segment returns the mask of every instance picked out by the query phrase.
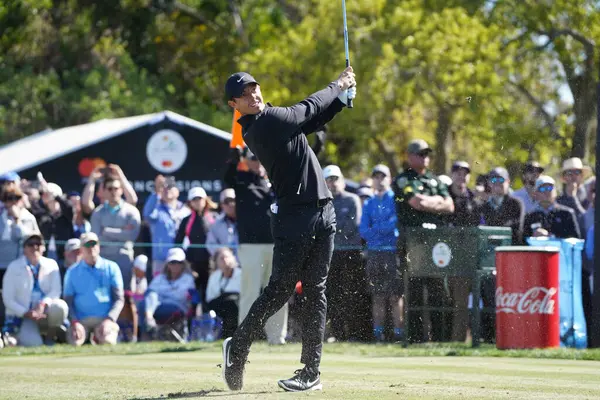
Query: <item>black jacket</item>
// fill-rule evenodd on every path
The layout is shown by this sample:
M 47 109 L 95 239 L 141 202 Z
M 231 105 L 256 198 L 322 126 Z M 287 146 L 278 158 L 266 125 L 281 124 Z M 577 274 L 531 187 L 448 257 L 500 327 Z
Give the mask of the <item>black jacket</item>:
M 508 227 L 512 228 L 513 240 L 513 245 L 522 244 L 523 237 L 524 206 L 522 201 L 509 195 L 505 195 L 499 208 L 494 208 L 489 201 L 485 203 L 481 206 L 481 225 Z
M 450 195 L 453 200 L 455 209 L 454 213 L 448 215 L 448 223 L 452 226 L 470 227 L 479 225 L 481 221 L 479 208 L 479 204 L 475 201 L 475 197 L 472 191 L 468 188 L 465 195 L 456 196 L 454 193 L 451 186 L 449 190 Z
M 64 260 L 64 243 L 69 239 L 74 237 L 73 218 L 73 210 L 71 206 L 67 201 L 60 197 L 56 197 L 56 201 L 60 204 L 60 213 L 57 215 L 52 215 L 45 205 L 41 200 L 35 216 L 41 233 L 46 241 L 50 240 L 51 236 L 54 236 L 56 242 L 60 242 L 56 244 L 58 260 Z
M 524 237 L 533 237 L 533 233 L 537 226 L 546 230 L 551 234 L 558 238 L 582 238 L 578 223 L 573 209 L 555 203 L 551 210 L 547 213 L 541 210 L 534 211 L 526 215 L 524 225 Z
M 208 227 L 206 222 L 202 216 L 193 211 L 197 215 L 191 228 L 189 236 L 190 244 L 199 245 L 204 245 L 206 242 L 206 238 L 208 230 Z M 209 263 L 210 255 L 206 248 L 199 248 L 191 247 L 186 250 L 186 259 L 191 262 L 196 263 Z M 189 221 L 192 215 L 191 215 L 184 218 L 181 222 L 178 229 L 175 240 L 175 244 L 182 244 L 185 237 L 186 229 Z
M 295 204 L 308 203 L 321 199 L 333 198 L 326 185 L 318 159 L 309 145 L 305 135 L 313 132 L 332 119 L 345 105 L 337 98 L 342 91 L 333 81 L 329 86 L 291 107 L 266 107 L 261 113 L 254 115 L 245 115 L 238 120 L 242 127 L 244 141 L 264 166 L 271 181 L 278 203 L 283 204 Z

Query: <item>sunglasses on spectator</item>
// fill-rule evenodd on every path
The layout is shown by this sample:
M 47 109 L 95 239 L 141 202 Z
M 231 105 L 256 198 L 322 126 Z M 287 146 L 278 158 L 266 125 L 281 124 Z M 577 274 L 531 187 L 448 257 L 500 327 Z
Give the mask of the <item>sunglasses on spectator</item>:
M 574 169 L 570 170 L 567 170 L 562 173 L 565 175 L 576 175 L 578 176 L 582 174 L 582 170 Z
M 30 241 L 25 244 L 26 247 L 40 247 L 44 244 L 40 241 Z
M 84 242 L 83 247 L 88 248 L 92 248 L 94 247 L 99 243 L 95 241 L 90 241 L 85 243 Z
M 13 195 L 9 195 L 5 197 L 5 201 L 7 202 L 18 201 L 22 198 L 21 196 Z
M 235 204 L 235 199 L 228 198 L 223 201 L 223 204 L 228 205 Z
M 497 183 L 502 184 L 505 182 L 505 178 L 501 177 L 492 177 L 489 179 L 490 183 L 495 184 Z
M 334 182 L 338 180 L 340 178 L 336 176 L 331 176 L 327 178 L 326 181 Z
M 552 185 L 542 185 L 544 186 L 540 186 L 537 190 L 539 192 L 549 192 L 553 190 L 554 188 L 554 186 Z
M 185 264 L 184 263 L 183 261 L 170 261 L 166 264 L 181 265 Z
M 423 158 L 429 157 L 431 155 L 431 151 L 430 151 L 426 150 L 428 151 L 423 151 L 416 154 L 420 157 Z

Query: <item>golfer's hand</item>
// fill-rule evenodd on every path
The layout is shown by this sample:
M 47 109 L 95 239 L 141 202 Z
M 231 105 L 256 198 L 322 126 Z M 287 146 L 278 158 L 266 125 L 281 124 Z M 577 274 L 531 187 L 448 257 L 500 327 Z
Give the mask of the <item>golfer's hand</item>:
M 356 93 L 357 93 L 356 87 L 351 87 L 351 88 L 344 90 L 338 97 L 338 99 L 345 105 L 349 104 L 348 103 L 348 99 L 353 99 L 356 97 Z
M 342 72 L 336 82 L 338 86 L 339 86 L 341 90 L 345 90 L 356 85 L 355 75 L 351 66 L 349 66 Z

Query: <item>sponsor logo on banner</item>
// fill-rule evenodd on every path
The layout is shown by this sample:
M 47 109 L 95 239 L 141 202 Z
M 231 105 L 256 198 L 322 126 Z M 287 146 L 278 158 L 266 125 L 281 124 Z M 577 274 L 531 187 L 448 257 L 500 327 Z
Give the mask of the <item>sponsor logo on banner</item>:
M 180 169 L 187 159 L 187 145 L 183 137 L 178 133 L 169 129 L 164 129 L 156 132 L 151 136 L 147 143 L 146 155 L 149 162 L 153 168 L 162 173 L 172 173 Z
M 495 294 L 496 306 L 496 313 L 529 314 L 554 314 L 555 310 L 555 301 L 554 297 L 557 293 L 557 289 L 553 287 L 549 288 L 538 286 L 529 288 L 526 292 L 504 292 L 503 287 L 498 287 Z
M 443 268 L 448 266 L 450 262 L 452 257 L 452 253 L 450 247 L 445 243 L 441 242 L 436 244 L 433 248 L 432 253 L 432 257 L 434 262 L 438 267 Z

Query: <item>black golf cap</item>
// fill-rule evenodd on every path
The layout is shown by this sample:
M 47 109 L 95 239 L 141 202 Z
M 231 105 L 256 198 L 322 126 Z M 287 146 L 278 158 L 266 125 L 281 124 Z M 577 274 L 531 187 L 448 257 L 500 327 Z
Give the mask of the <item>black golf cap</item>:
M 228 100 L 234 97 L 241 97 L 243 93 L 245 86 L 252 83 L 258 84 L 258 82 L 249 74 L 245 72 L 237 72 L 230 76 L 227 81 L 225 87 L 225 91 Z

